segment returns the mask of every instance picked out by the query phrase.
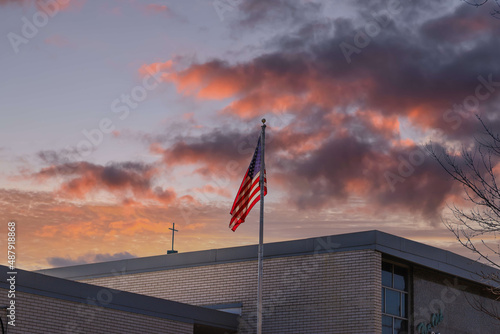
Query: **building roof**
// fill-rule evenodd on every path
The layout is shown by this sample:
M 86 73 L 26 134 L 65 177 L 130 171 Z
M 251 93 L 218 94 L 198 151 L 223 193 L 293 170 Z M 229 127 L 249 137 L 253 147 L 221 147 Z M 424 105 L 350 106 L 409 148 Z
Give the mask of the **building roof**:
M 345 251 L 370 249 L 448 274 L 485 284 L 484 279 L 477 274 L 484 273 L 493 273 L 500 274 L 500 271 L 467 258 L 445 250 L 379 231 L 374 230 L 361 232 L 327 236 L 282 242 L 268 243 L 264 245 L 264 259 L 269 258 Z M 206 265 L 211 265 L 230 262 L 253 261 L 257 260 L 257 245 L 245 246 L 190 252 L 155 256 L 89 264 L 40 270 L 38 272 L 53 276 L 75 280 L 109 276 L 113 271 L 118 271 L 122 274 L 130 274 Z
M 203 325 L 232 330 L 236 330 L 238 326 L 238 315 L 211 309 L 133 293 L 122 291 L 114 290 L 112 302 L 99 306 L 101 307 L 124 311 L 186 323 Z M 80 303 L 86 304 L 90 298 L 95 298 L 102 291 L 103 287 L 74 281 L 19 269 L 16 269 L 16 291 Z M 4 266 L 0 266 L 0 270 L 4 278 L 8 278 L 9 267 Z M 9 284 L 3 279 L 0 282 L 0 288 L 9 290 Z

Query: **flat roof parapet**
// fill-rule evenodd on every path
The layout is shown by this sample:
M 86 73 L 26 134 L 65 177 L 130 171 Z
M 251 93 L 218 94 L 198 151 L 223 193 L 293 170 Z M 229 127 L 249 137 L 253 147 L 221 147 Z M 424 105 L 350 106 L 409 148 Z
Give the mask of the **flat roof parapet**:
M 478 273 L 493 273 L 500 274 L 500 271 L 470 259 L 445 250 L 417 242 L 376 230 L 280 242 L 266 243 L 264 249 L 264 258 L 268 258 L 292 256 L 370 249 L 455 276 L 485 284 L 484 280 Z M 39 270 L 38 273 L 64 278 L 78 280 L 111 276 L 114 271 L 123 274 L 130 274 L 225 263 L 257 260 L 257 245 L 245 246 L 154 256 L 64 267 Z
M 232 330 L 236 330 L 238 326 L 238 315 L 216 310 L 158 298 L 114 289 L 112 302 L 98 306 L 101 307 L 123 311 L 192 324 L 199 324 Z M 16 268 L 16 291 L 68 301 L 86 304 L 88 300 L 96 297 L 103 291 L 103 287 L 23 270 Z M 0 282 L 0 288 L 9 290 L 9 283 L 5 280 L 10 276 L 6 274 L 10 271 L 8 267 L 0 265 L 0 269 L 3 278 Z

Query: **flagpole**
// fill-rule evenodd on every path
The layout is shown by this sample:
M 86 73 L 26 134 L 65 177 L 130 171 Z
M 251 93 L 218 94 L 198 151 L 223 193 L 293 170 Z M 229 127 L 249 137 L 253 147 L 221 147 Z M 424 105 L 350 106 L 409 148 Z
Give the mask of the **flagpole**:
M 258 289 L 257 312 L 257 334 L 262 334 L 262 298 L 263 264 L 263 236 L 264 214 L 264 176 L 265 164 L 264 160 L 265 154 L 265 130 L 266 126 L 265 124 L 266 120 L 262 119 L 263 126 L 262 124 L 261 129 L 262 127 L 261 136 L 261 146 L 262 152 L 261 156 L 260 185 L 260 217 L 259 236 L 258 259 Z

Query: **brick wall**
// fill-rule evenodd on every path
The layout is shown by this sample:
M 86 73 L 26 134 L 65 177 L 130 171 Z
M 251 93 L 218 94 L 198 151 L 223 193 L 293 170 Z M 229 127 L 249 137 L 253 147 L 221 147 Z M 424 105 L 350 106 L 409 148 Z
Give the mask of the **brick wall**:
M 8 326 L 8 334 L 16 334 L 47 333 L 54 334 L 62 333 L 69 334 L 97 333 L 118 334 L 129 333 L 174 334 L 193 334 L 193 325 L 165 319 L 101 307 L 38 295 L 25 293 L 17 291 L 16 296 L 16 327 Z M 5 306 L 9 303 L 6 289 L 0 289 L 0 304 Z M 0 311 L 5 326 L 5 311 Z
M 381 333 L 381 254 L 371 250 L 360 250 L 297 256 L 272 258 L 264 260 L 264 277 L 263 294 L 264 316 L 263 329 L 264 333 L 345 333 L 356 334 Z M 134 274 L 105 277 L 85 280 L 83 282 L 196 305 L 220 304 L 241 302 L 243 305 L 239 333 L 255 333 L 257 281 L 257 261 L 245 261 L 166 270 Z
M 477 302 L 487 309 L 492 310 L 496 308 L 498 313 L 498 301 L 495 301 L 496 296 L 489 293 L 485 286 L 477 284 L 421 267 L 414 267 L 414 274 L 413 284 L 414 296 L 414 308 L 412 316 L 414 321 L 414 327 L 410 333 L 419 333 L 416 329 L 417 325 L 422 322 L 426 324 L 431 323 L 431 315 L 440 311 L 443 315 L 443 321 L 433 328 L 434 332 L 461 334 L 479 333 L 484 334 L 496 334 L 500 333 L 500 321 L 492 318 L 484 313 L 475 309 L 472 305 Z

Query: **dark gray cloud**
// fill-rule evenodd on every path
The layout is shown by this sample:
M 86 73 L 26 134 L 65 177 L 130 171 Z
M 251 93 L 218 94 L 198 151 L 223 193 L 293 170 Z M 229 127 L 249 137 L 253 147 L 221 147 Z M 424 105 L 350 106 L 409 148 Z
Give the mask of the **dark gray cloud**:
M 83 160 L 82 152 L 81 152 L 75 147 L 69 147 L 64 149 L 52 150 L 43 150 L 36 153 L 36 157 L 45 165 L 64 165 L 68 169 L 67 173 L 71 173 L 71 169 L 77 168 L 79 162 Z M 90 153 L 95 151 L 96 147 L 92 146 L 91 150 L 86 152 Z
M 269 52 L 242 63 L 233 64 L 217 59 L 204 63 L 195 63 L 177 74 L 174 84 L 182 85 L 186 78 L 202 77 L 193 91 L 199 97 L 218 98 L 209 95 L 221 87 L 231 87 L 234 100 L 221 111 L 238 119 L 255 120 L 272 111 L 279 114 L 275 107 L 284 104 L 283 112 L 294 118 L 290 124 L 278 130 L 268 129 L 274 140 L 268 147 L 268 168 L 289 195 L 289 202 L 303 209 L 327 207 L 352 195 L 362 196 L 370 203 L 384 208 L 397 207 L 430 217 L 436 217 L 448 197 L 458 191 L 453 183 L 435 163 L 414 143 L 401 141 L 399 123 L 405 120 L 422 133 L 430 133 L 435 142 L 460 141 L 470 145 L 480 126 L 473 114 L 480 113 L 493 129 L 500 129 L 497 114 L 500 98 L 500 23 L 484 12 L 463 4 L 422 2 L 418 3 L 402 2 L 398 13 L 387 11 L 387 2 L 380 1 L 367 4 L 358 2 L 357 17 L 323 19 L 318 15 L 302 15 L 291 33 L 274 36 L 274 45 Z M 241 136 L 216 130 L 196 139 L 180 138 L 163 151 L 165 164 L 205 163 L 200 172 L 213 174 L 233 157 L 234 144 Z M 247 10 L 247 21 L 241 21 L 241 25 L 254 24 L 267 16 L 257 17 L 254 9 L 269 5 L 256 1 Z
M 258 26 L 267 24 L 278 25 L 298 23 L 317 16 L 320 12 L 322 5 L 311 1 L 289 0 L 278 0 L 274 1 L 258 0 L 240 1 L 237 8 L 238 14 L 236 24 L 242 27 L 254 29 Z
M 133 194 L 136 199 L 151 199 L 166 203 L 173 201 L 176 197 L 175 191 L 169 189 L 165 189 L 155 186 L 154 180 L 158 172 L 155 166 L 139 162 L 113 162 L 106 165 L 100 165 L 87 162 L 76 162 L 74 163 L 65 163 L 58 165 L 53 165 L 43 168 L 29 177 L 34 177 L 42 181 L 62 177 L 63 180 L 59 190 L 59 194 L 65 196 L 84 198 L 88 195 L 98 191 L 105 191 L 116 194 L 123 200 L 127 200 L 127 196 Z
M 283 35 L 275 37 L 274 50 L 243 63 L 232 64 L 217 59 L 201 64 L 194 64 L 186 70 L 178 73 L 176 80 L 180 83 L 195 75 L 205 76 L 200 84 L 201 96 L 207 96 L 218 87 L 236 81 L 234 96 L 236 100 L 225 108 L 225 112 L 247 117 L 252 116 L 259 117 L 275 107 L 273 101 L 282 100 L 292 93 L 296 100 L 286 104 L 286 113 L 306 114 L 318 109 L 331 113 L 358 108 L 375 110 L 383 115 L 409 118 L 414 125 L 424 130 L 435 129 L 448 139 L 460 139 L 471 136 L 474 126 L 473 114 L 477 112 L 485 115 L 493 112 L 500 102 L 500 65 L 497 60 L 500 56 L 500 49 L 495 46 L 500 44 L 500 24 L 488 15 L 482 15 L 466 4 L 458 7 L 451 13 L 443 12 L 443 16 L 424 20 L 411 29 L 402 23 L 398 15 L 375 14 L 370 20 L 339 18 L 323 24 L 319 36 L 312 22 L 299 22 L 293 36 Z M 460 27 L 476 27 L 474 34 L 466 33 Z M 442 24 L 457 28 L 454 36 L 455 28 L 441 29 Z

